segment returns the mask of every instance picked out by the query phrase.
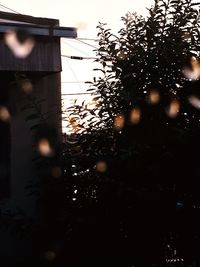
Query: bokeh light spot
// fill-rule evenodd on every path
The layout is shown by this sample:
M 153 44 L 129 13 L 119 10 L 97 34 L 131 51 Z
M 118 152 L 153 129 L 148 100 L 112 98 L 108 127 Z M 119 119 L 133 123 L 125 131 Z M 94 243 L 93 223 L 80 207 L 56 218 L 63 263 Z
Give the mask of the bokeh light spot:
M 56 166 L 51 169 L 51 173 L 54 178 L 60 178 L 62 175 L 62 171 L 60 167 L 58 166 Z
M 93 99 L 89 101 L 88 101 L 86 105 L 86 108 L 92 110 L 96 108 L 97 102 L 97 101 Z
M 39 139 L 38 145 L 38 149 L 41 155 L 47 157 L 52 157 L 54 154 L 53 150 L 50 145 L 49 141 L 46 139 L 41 139 L 40 141 Z
M 33 86 L 30 80 L 29 79 L 25 79 L 20 82 L 20 86 L 23 92 L 24 91 L 26 93 L 31 93 L 33 90 Z
M 77 27 L 79 31 L 85 31 L 86 30 L 88 26 L 86 22 L 82 21 L 80 21 L 76 23 L 76 27 Z
M 114 126 L 115 130 L 120 130 L 124 127 L 125 119 L 123 115 L 117 115 L 114 119 Z
M 196 80 L 200 78 L 200 62 L 197 58 L 193 56 L 190 61 L 190 67 L 186 67 L 183 69 L 183 73 L 186 78 L 190 80 Z
M 159 92 L 155 89 L 151 89 L 153 90 L 150 90 L 147 96 L 147 99 L 148 103 L 154 105 L 159 103 L 160 99 L 160 96 Z
M 141 112 L 140 108 L 136 108 L 132 109 L 130 116 L 130 122 L 133 124 L 138 124 L 140 122 L 141 116 Z
M 11 118 L 10 114 L 7 108 L 3 106 L 0 106 L 0 120 L 4 122 L 9 122 Z
M 27 35 L 27 37 L 21 38 L 19 32 L 14 31 L 10 31 L 5 34 L 4 39 L 6 44 L 10 49 L 14 55 L 15 56 L 19 58 L 25 58 L 30 55 L 35 45 L 35 43 L 34 39 L 30 36 Z
M 200 98 L 194 95 L 192 95 L 188 97 L 188 100 L 190 104 L 194 107 L 198 109 L 200 109 Z
M 107 163 L 104 161 L 98 161 L 96 164 L 96 169 L 97 171 L 102 173 L 105 172 L 106 172 L 107 168 Z
M 167 115 L 171 118 L 176 118 L 178 115 L 180 111 L 180 103 L 177 99 L 173 99 L 169 105 L 167 109 Z

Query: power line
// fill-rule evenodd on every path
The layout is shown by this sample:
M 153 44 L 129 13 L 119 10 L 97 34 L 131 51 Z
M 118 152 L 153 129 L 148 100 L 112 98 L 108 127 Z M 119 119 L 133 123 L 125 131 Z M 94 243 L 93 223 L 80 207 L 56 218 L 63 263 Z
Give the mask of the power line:
M 66 40 L 70 41 L 68 40 L 73 41 L 79 41 L 81 43 L 91 47 L 95 49 L 98 49 L 98 47 L 94 45 L 88 43 L 83 40 L 88 40 L 89 41 L 94 39 L 87 39 L 79 38 L 69 39 L 69 38 Z
M 4 8 L 17 14 L 22 15 L 20 13 L 2 4 L 0 4 L 0 6 Z
M 81 37 L 75 39 L 81 40 L 92 41 L 99 41 L 99 39 L 91 38 L 79 38 Z
M 67 62 L 68 66 L 72 73 L 74 77 L 76 82 L 78 82 L 78 79 L 75 72 L 74 72 L 72 67 L 71 66 L 71 65 L 68 61 L 67 59 Z M 79 83 L 77 83 L 78 86 L 81 91 L 81 87 Z
M 74 39 L 82 43 L 95 49 L 99 49 L 97 47 L 84 41 L 79 38 Z
M 85 84 L 89 83 L 93 83 L 92 82 L 86 81 L 64 81 L 61 83 L 87 83 Z
M 75 95 L 93 95 L 90 93 L 69 93 L 65 94 L 62 94 L 62 96 Z
M 92 59 L 99 59 L 96 57 L 87 57 L 73 56 L 65 55 L 61 55 L 61 56 L 66 58 L 78 60 L 82 60 L 87 59 L 87 60 Z
M 8 12 L 7 8 L 5 8 L 1 6 L 0 5 L 1 11 L 6 12 Z
M 75 50 L 76 50 L 81 53 L 82 53 L 87 56 L 88 56 L 90 55 L 80 49 L 75 47 L 68 43 L 63 40 L 62 41 L 63 43 L 72 48 Z

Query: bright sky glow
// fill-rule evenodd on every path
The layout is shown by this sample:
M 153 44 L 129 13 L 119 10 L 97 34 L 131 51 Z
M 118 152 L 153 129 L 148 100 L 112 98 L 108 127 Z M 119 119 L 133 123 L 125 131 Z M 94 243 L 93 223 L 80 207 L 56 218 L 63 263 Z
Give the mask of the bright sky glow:
M 104 21 L 113 26 L 118 27 L 119 22 L 119 18 L 123 15 L 128 11 L 135 11 L 141 14 L 146 14 L 146 7 L 148 7 L 155 1 L 151 0 L 125 0 L 121 1 L 111 0 L 103 0 L 99 1 L 95 0 L 75 0 L 71 1 L 63 0 L 52 1 L 46 0 L 20 0 L 16 1 L 10 0 L 1 0 L 0 4 L 4 5 L 13 9 L 20 13 L 30 15 L 44 17 L 55 18 L 59 19 L 62 26 L 83 26 L 84 34 L 90 34 L 95 35 L 95 27 L 98 21 Z M 0 9 L 3 11 L 3 8 Z
M 19 0 L 15 1 L 11 0 L 1 0 L 0 4 L 4 5 L 22 14 L 59 19 L 61 26 L 78 27 L 78 37 L 91 38 L 96 38 L 97 31 L 96 28 L 98 22 L 103 22 L 107 23 L 109 28 L 116 32 L 120 29 L 121 25 L 120 18 L 128 12 L 136 12 L 143 15 L 147 14 L 147 10 L 154 2 L 154 0 L 125 0 L 121 1 L 113 0 L 103 0 L 99 1 L 95 0 L 75 0 L 71 1 L 61 0 L 54 1 L 44 0 Z M 85 92 L 88 86 L 83 83 L 76 83 L 77 81 L 81 82 L 92 80 L 95 75 L 92 71 L 94 67 L 93 60 L 84 60 L 80 61 L 62 58 L 62 64 L 63 68 L 62 77 L 62 90 L 63 94 L 76 93 Z M 94 57 L 95 55 L 92 47 L 75 40 L 66 39 L 61 41 L 62 55 L 86 56 Z M 64 105 L 68 106 L 73 104 L 73 99 L 77 98 L 77 96 L 71 96 L 67 95 L 62 97 L 65 98 Z M 78 97 L 79 101 L 83 101 L 87 97 L 84 95 Z M 98 45 L 93 41 L 86 41 L 92 45 Z M 9 11 L 1 7 L 0 10 L 5 11 Z

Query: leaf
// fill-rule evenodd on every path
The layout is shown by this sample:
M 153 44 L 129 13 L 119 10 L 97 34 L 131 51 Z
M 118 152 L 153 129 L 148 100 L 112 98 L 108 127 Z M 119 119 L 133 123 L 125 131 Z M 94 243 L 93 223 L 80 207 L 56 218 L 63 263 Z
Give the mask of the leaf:
M 44 98 L 39 100 L 38 99 L 37 103 L 42 103 L 48 101 Z
M 97 68 L 93 69 L 95 71 L 100 71 L 104 73 L 105 75 L 105 71 L 101 69 Z
M 33 105 L 31 104 L 27 104 L 22 107 L 21 108 L 22 111 L 33 108 Z
M 36 124 L 32 126 L 31 125 L 30 130 L 34 130 L 38 129 L 41 125 L 42 124 Z
M 39 115 L 35 113 L 36 114 L 32 114 L 26 117 L 26 120 L 30 120 L 39 119 Z
M 89 81 L 85 81 L 85 84 L 93 84 L 93 82 Z

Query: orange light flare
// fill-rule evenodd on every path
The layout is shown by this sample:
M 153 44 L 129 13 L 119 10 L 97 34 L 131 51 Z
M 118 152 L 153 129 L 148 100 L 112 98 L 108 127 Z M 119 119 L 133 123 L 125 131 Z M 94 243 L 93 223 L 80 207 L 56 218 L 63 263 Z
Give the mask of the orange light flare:
M 21 90 L 28 94 L 32 92 L 33 90 L 33 86 L 30 80 L 29 79 L 25 79 L 20 81 L 20 86 Z
M 186 78 L 190 80 L 196 80 L 200 78 L 200 62 L 198 58 L 197 60 L 197 58 L 193 56 L 190 61 L 190 66 L 192 67 L 186 67 L 183 69 L 183 73 Z
M 19 32 L 14 31 L 10 31 L 6 33 L 5 32 L 4 39 L 5 43 L 10 49 L 16 58 L 24 58 L 28 57 L 31 53 L 35 45 L 35 41 L 34 41 L 33 37 L 29 36 L 26 32 L 22 31 L 17 31 Z M 28 36 L 25 38 L 26 34 Z
M 154 105 L 159 103 L 160 101 L 160 94 L 158 90 L 154 89 L 153 89 L 151 90 L 150 90 L 147 96 L 147 99 L 148 103 Z
M 83 21 L 78 21 L 80 22 L 75 23 L 75 25 L 78 29 L 79 31 L 83 31 L 87 30 L 88 26 L 88 24 L 87 23 Z
M 44 138 L 42 139 L 40 139 L 38 143 L 38 150 L 41 155 L 45 157 L 52 157 L 54 154 L 54 152 L 48 140 Z
M 11 116 L 8 110 L 5 106 L 0 106 L 0 120 L 4 122 L 10 122 L 11 118 Z
M 142 113 L 140 108 L 136 107 L 137 108 L 133 108 L 130 115 L 130 123 L 136 125 L 134 124 L 138 124 L 139 123 L 141 119 L 141 115 Z
M 69 124 L 70 129 L 71 128 L 73 132 L 78 132 L 76 131 L 80 130 L 80 126 L 76 119 L 77 118 L 70 117 L 72 118 L 69 118 L 68 122 Z
M 62 169 L 58 166 L 56 166 L 52 168 L 51 171 L 51 175 L 55 178 L 60 178 L 62 175 Z
M 197 109 L 200 109 L 200 98 L 194 95 L 192 95 L 188 97 L 188 100 L 191 105 Z
M 169 106 L 168 106 L 166 111 L 168 116 L 173 119 L 174 118 L 176 118 L 179 114 L 181 105 L 180 104 L 180 103 L 178 99 L 174 99 L 170 102 Z
M 95 168 L 96 166 L 96 170 L 101 173 L 102 173 L 106 172 L 107 168 L 107 163 L 106 162 L 101 160 L 102 161 L 99 161 L 97 162 Z
M 125 117 L 122 115 L 117 115 L 114 119 L 114 129 L 118 131 L 119 131 L 124 127 L 125 121 Z
M 86 103 L 85 107 L 87 108 L 85 109 L 94 110 L 95 109 L 97 104 L 97 100 L 93 99 L 91 100 L 90 100 Z

